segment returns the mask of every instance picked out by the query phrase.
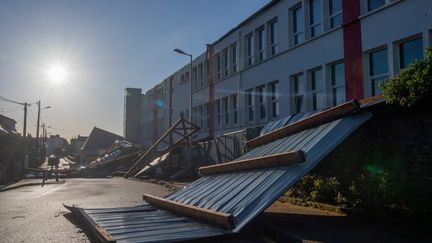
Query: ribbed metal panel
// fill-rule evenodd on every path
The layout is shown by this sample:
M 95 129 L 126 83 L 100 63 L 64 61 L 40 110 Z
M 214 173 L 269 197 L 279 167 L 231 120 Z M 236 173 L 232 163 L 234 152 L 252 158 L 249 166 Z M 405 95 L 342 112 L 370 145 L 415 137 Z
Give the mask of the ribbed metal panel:
M 104 229 L 118 242 L 144 242 L 185 240 L 204 237 L 220 235 L 230 233 L 229 231 L 185 217 L 179 216 L 163 210 L 160 210 L 150 205 L 146 204 L 140 206 L 123 208 L 105 209 L 84 209 L 83 213 L 87 214 L 95 223 Z
M 113 238 L 120 242 L 176 241 L 238 232 L 249 222 L 268 207 L 302 177 L 311 170 L 341 142 L 358 127 L 372 116 L 369 112 L 363 112 L 340 119 L 295 134 L 272 142 L 254 149 L 236 160 L 277 154 L 299 149 L 305 152 L 306 162 L 289 166 L 243 171 L 203 177 L 192 183 L 183 189 L 171 194 L 167 198 L 174 201 L 231 214 L 235 216 L 236 226 L 231 232 L 218 227 L 209 225 L 192 219 L 178 216 L 163 210 L 157 210 L 149 205 L 137 207 L 112 209 L 99 209 L 85 210 L 89 217 L 110 233 Z
M 194 182 L 182 190 L 176 192 L 168 196 L 168 199 L 200 207 L 232 214 L 236 217 L 236 227 L 232 232 L 237 232 L 252 219 L 275 201 L 296 182 L 305 175 L 353 131 L 364 122 L 371 117 L 371 114 L 365 112 L 359 114 L 336 120 L 295 134 L 275 141 L 257 148 L 242 156 L 238 160 L 275 154 L 300 149 L 305 152 L 306 161 L 304 163 L 290 166 L 280 167 L 238 172 L 204 177 Z
M 260 136 L 264 135 L 280 128 L 287 125 L 295 122 L 302 119 L 310 116 L 318 112 L 319 111 L 312 111 L 314 112 L 302 113 L 297 113 L 268 123 L 264 126 L 260 132 Z

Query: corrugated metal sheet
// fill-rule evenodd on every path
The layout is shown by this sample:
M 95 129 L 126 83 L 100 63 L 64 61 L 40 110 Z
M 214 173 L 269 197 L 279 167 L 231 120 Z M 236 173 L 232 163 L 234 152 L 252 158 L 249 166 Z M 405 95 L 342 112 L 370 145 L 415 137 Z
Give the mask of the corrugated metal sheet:
M 146 242 L 184 240 L 220 235 L 230 233 L 229 231 L 185 217 L 179 216 L 163 210 L 160 210 L 150 205 L 146 204 L 140 206 L 132 207 L 109 209 L 85 209 L 83 210 L 94 222 L 104 229 L 118 242 Z
M 129 213 L 128 211 L 115 214 L 116 219 L 104 214 L 96 214 L 92 211 L 86 210 L 90 217 L 96 221 L 111 234 L 117 240 L 134 242 L 139 241 L 167 241 L 184 240 L 199 237 L 205 237 L 239 231 L 249 222 L 268 207 L 302 177 L 312 169 L 353 131 L 372 116 L 369 112 L 362 112 L 327 123 L 272 142 L 254 149 L 236 160 L 275 154 L 300 149 L 305 152 L 306 162 L 290 166 L 267 168 L 202 177 L 181 190 L 173 193 L 167 197 L 167 199 L 203 208 L 224 212 L 235 216 L 236 226 L 232 231 L 226 231 L 220 228 L 185 218 L 181 225 L 170 220 L 183 218 L 161 210 Z M 145 236 L 151 231 L 151 237 Z M 139 230 L 133 225 L 140 225 Z
M 297 113 L 284 118 L 283 118 L 270 122 L 264 126 L 260 132 L 260 136 L 264 135 L 278 129 L 282 127 L 290 124 L 302 119 L 310 116 L 318 112 L 319 111 L 312 111 L 314 112 L 302 113 Z

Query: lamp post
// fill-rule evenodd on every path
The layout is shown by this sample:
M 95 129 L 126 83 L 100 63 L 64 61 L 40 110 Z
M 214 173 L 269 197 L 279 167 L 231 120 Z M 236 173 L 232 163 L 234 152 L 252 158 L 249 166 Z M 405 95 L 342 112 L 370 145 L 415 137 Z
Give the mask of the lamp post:
M 41 102 L 40 100 L 37 102 L 38 106 L 38 113 L 36 135 L 36 160 L 38 160 L 39 154 L 39 136 L 40 120 L 40 114 L 41 110 L 52 108 L 49 106 L 45 107 L 41 109 Z
M 189 74 L 190 80 L 190 89 L 189 106 L 189 112 L 188 116 L 189 122 L 193 123 L 192 122 L 192 75 L 192 64 L 193 58 L 192 54 L 185 53 L 185 52 L 180 49 L 175 48 L 174 51 L 180 54 L 185 55 L 190 57 L 190 76 Z

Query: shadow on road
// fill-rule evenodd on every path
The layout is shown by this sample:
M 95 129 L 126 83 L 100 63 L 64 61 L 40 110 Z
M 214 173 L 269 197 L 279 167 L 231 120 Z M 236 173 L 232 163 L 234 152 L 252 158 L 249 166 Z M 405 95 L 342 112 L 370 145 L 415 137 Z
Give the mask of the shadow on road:
M 62 215 L 68 220 L 68 221 L 74 225 L 78 231 L 78 233 L 84 233 L 89 240 L 91 242 L 96 243 L 100 241 L 92 234 L 92 233 L 78 218 L 71 213 L 70 212 Z

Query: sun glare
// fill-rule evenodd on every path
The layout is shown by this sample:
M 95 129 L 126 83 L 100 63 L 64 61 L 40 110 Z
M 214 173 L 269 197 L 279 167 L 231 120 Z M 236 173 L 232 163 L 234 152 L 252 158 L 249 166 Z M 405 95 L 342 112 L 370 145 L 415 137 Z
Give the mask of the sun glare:
M 50 80 L 54 82 L 61 82 L 65 81 L 68 77 L 68 73 L 64 66 L 60 65 L 61 64 L 57 64 L 52 66 L 47 70 L 47 74 Z

